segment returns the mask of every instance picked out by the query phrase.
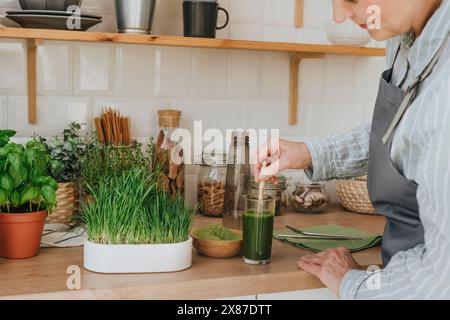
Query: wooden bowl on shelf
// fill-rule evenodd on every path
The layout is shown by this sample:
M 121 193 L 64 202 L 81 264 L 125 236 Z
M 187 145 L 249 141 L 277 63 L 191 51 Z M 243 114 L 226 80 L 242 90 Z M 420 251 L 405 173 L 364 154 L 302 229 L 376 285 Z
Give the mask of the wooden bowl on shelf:
M 241 251 L 243 243 L 243 235 L 242 231 L 238 230 L 231 230 L 235 233 L 240 236 L 240 240 L 209 240 L 201 239 L 195 236 L 195 230 L 190 234 L 193 239 L 193 245 L 201 255 L 214 258 L 230 258 L 239 255 Z

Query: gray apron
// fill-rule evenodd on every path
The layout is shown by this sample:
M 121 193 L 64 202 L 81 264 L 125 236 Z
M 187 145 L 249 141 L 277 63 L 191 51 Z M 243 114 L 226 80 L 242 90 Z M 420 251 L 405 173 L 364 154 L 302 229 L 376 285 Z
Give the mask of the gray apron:
M 394 60 L 393 66 L 382 74 L 373 118 L 370 143 L 368 183 L 369 196 L 373 205 L 378 212 L 387 218 L 382 245 L 382 256 L 384 265 L 387 265 L 394 254 L 413 248 L 424 243 L 424 229 L 420 219 L 419 210 L 416 194 L 418 185 L 414 182 L 410 181 L 399 172 L 391 161 L 390 152 L 394 134 L 404 114 L 415 98 L 420 85 L 432 72 L 448 41 L 444 41 L 444 43 L 424 70 L 412 84 L 407 88 L 406 92 L 392 83 L 393 67 L 397 58 L 399 50 Z

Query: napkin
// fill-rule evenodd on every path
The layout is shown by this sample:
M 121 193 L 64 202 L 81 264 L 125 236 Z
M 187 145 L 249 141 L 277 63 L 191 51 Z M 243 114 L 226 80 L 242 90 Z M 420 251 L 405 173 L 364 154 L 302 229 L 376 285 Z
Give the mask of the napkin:
M 297 228 L 301 231 L 319 233 L 341 235 L 364 238 L 361 240 L 333 240 L 311 239 L 303 239 L 279 237 L 280 234 L 285 235 L 299 235 L 296 233 L 288 229 L 279 230 L 274 232 L 274 238 L 289 243 L 298 247 L 317 252 L 325 251 L 325 250 L 338 247 L 344 247 L 353 252 L 359 251 L 370 248 L 375 247 L 380 245 L 382 241 L 382 236 L 370 234 L 363 231 L 338 225 L 320 225 L 322 226 L 317 226 L 305 228 Z

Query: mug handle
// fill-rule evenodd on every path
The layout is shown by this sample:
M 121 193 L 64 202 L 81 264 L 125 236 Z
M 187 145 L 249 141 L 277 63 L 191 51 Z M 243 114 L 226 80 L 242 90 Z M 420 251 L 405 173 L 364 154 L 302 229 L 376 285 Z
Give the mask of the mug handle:
M 229 13 L 224 8 L 220 7 L 218 7 L 218 11 L 223 11 L 225 13 L 226 17 L 226 21 L 224 25 L 220 27 L 216 27 L 217 30 L 219 30 L 223 29 L 228 25 L 229 21 Z

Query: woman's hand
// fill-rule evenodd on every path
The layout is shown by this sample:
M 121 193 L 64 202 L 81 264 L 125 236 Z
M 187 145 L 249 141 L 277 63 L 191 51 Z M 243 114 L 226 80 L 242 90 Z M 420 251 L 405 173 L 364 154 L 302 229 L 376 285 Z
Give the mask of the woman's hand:
M 255 156 L 253 172 L 256 182 L 265 181 L 276 183 L 278 182 L 275 176 L 280 172 L 286 169 L 303 169 L 309 167 L 312 162 L 311 155 L 305 143 L 299 143 L 279 139 L 281 140 L 272 140 L 260 148 Z M 263 169 L 263 163 L 265 162 L 267 166 Z
M 352 269 L 362 269 L 353 258 L 349 251 L 345 248 L 335 248 L 337 249 L 332 249 L 316 254 L 308 255 L 301 257 L 298 263 L 299 268 L 318 277 L 322 282 L 338 296 L 339 296 L 340 285 L 346 273 Z

